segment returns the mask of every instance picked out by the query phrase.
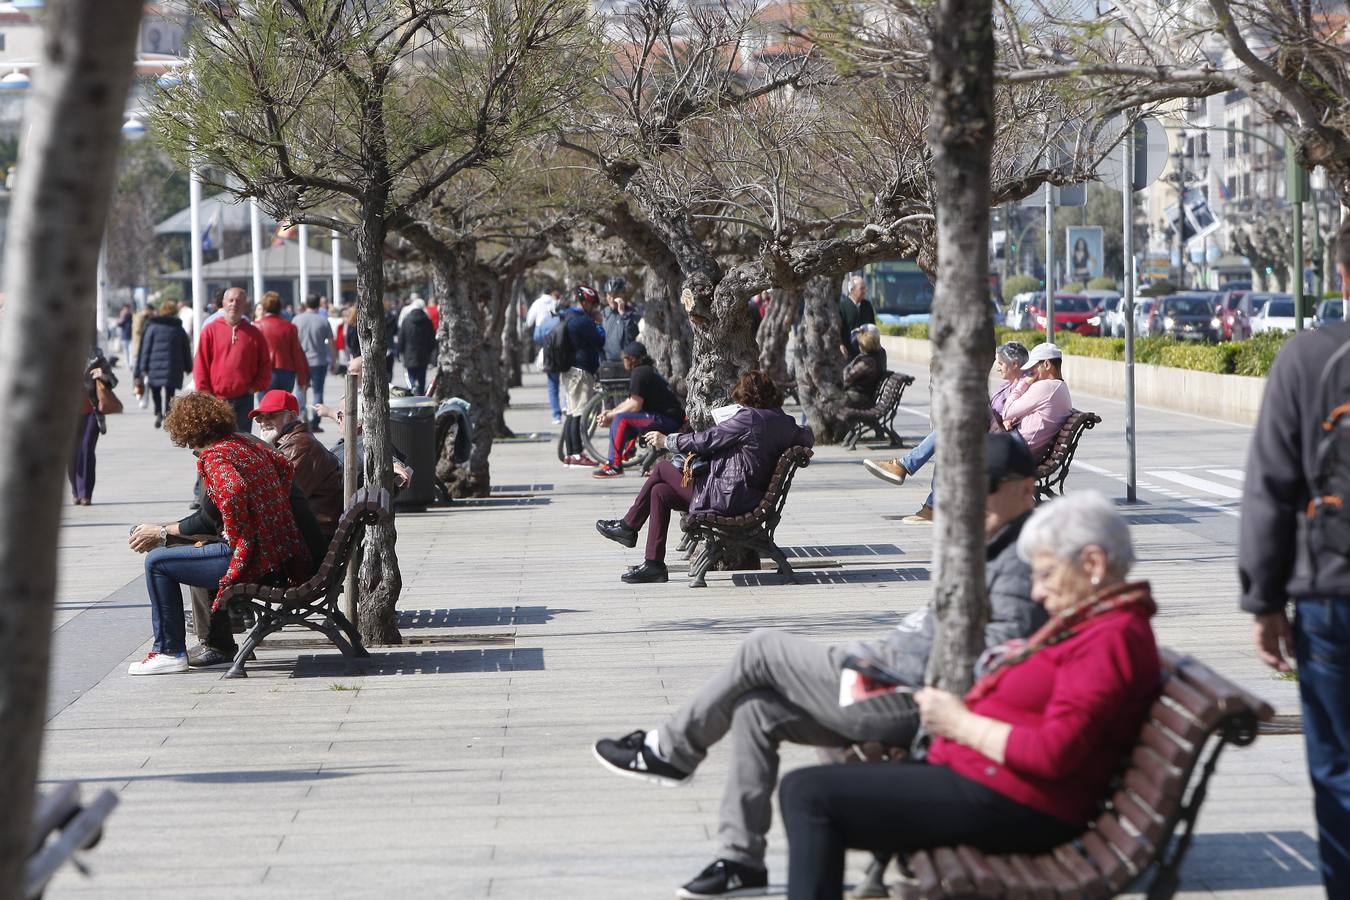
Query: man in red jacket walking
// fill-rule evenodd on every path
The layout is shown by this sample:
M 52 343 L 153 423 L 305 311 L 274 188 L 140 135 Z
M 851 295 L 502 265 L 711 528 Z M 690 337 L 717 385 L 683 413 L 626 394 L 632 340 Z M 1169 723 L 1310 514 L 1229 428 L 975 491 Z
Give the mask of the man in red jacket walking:
M 196 389 L 224 399 L 235 408 L 239 432 L 251 432 L 250 412 L 254 409 L 254 394 L 269 388 L 272 372 L 269 346 L 261 331 L 242 319 L 248 303 L 246 292 L 238 287 L 228 289 L 222 297 L 221 316 L 208 323 L 200 333 L 193 372 Z

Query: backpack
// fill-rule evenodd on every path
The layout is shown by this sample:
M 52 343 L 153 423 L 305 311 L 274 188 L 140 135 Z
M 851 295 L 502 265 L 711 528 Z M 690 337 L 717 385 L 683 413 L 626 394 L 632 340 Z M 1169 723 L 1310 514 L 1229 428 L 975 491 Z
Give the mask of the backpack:
M 559 316 L 559 322 L 544 337 L 541 350 L 543 370 L 547 373 L 556 374 L 564 372 L 573 367 L 575 354 L 565 321 Z
M 1315 473 L 1312 496 L 1307 508 L 1309 549 L 1314 560 L 1322 553 L 1335 553 L 1350 557 L 1350 510 L 1346 507 L 1350 496 L 1350 402 L 1339 402 L 1329 394 L 1329 382 L 1339 363 L 1350 349 L 1350 343 L 1346 343 L 1333 353 L 1322 370 L 1317 393 L 1327 412 L 1321 426 L 1315 457 Z
M 541 345 L 545 340 L 548 335 L 554 331 L 561 322 L 561 313 L 555 312 L 545 317 L 535 326 L 532 337 L 534 342 Z

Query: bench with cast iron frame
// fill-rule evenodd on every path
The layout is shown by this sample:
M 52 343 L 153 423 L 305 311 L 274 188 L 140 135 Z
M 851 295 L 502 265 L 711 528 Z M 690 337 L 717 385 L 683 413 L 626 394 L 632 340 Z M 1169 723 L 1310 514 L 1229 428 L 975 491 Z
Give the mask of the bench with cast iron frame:
M 1062 495 L 1067 477 L 1079 443 L 1085 431 L 1094 427 L 1103 420 L 1096 414 L 1074 409 L 1060 428 L 1049 450 L 1039 463 L 1036 472 L 1035 492 L 1037 501 Z
M 260 584 L 234 584 L 220 593 L 217 602 L 248 608 L 256 614 L 256 623 L 247 635 L 224 678 L 246 678 L 245 662 L 265 637 L 288 625 L 298 625 L 324 634 L 347 657 L 369 657 L 356 628 L 339 610 L 337 600 L 343 590 L 348 563 L 368 526 L 392 519 L 390 493 L 385 489 L 363 488 L 356 492 L 340 520 L 324 560 L 311 578 L 296 587 L 283 587 Z
M 813 454 L 812 450 L 803 446 L 794 446 L 785 451 L 779 458 L 767 489 L 759 504 L 752 511 L 732 516 L 709 513 L 687 513 L 681 521 L 685 536 L 680 549 L 685 550 L 693 561 L 690 570 L 690 587 L 706 587 L 705 574 L 720 558 L 752 552 L 761 557 L 767 556 L 776 562 L 778 572 L 785 583 L 796 583 L 785 555 L 773 539 L 796 471 L 808 465 Z
M 118 797 L 110 790 L 101 790 L 89 804 L 82 803 L 79 784 L 67 782 L 36 798 L 32 819 L 31 838 L 25 862 L 19 896 L 27 900 L 36 900 L 42 896 L 49 881 L 68 860 L 84 871 L 75 855 L 79 852 L 94 847 L 101 839 L 105 822 L 118 803 Z
M 914 377 L 902 373 L 888 372 L 877 392 L 874 404 L 871 408 L 845 410 L 843 416 L 849 423 L 849 429 L 841 444 L 848 450 L 854 450 L 858 442 L 869 429 L 874 431 L 876 439 L 886 441 L 888 447 L 903 447 L 903 440 L 894 429 L 894 421 L 906 388 L 914 382 Z

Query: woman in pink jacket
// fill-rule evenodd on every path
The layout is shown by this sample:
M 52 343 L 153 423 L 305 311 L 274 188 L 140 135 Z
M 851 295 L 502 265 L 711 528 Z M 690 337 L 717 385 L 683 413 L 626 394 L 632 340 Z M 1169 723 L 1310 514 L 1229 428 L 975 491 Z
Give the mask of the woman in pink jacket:
M 1019 436 L 1025 441 L 1035 459 L 1040 460 L 1049 448 L 1059 430 L 1072 411 L 1072 403 L 1069 391 L 1062 377 L 1062 353 L 1058 346 L 1047 342 L 1034 347 L 1023 369 L 1025 377 L 1014 385 L 1003 408 L 1003 425 L 1006 430 Z

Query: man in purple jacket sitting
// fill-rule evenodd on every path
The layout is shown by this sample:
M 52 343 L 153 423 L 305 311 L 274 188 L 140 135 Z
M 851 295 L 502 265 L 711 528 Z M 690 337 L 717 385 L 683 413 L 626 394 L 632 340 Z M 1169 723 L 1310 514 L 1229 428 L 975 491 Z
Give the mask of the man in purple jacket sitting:
M 648 443 L 675 453 L 694 454 L 708 462 L 708 470 L 690 485 L 685 485 L 682 471 L 664 458 L 654 468 L 623 519 L 597 521 L 596 526 L 601 535 L 630 548 L 636 545 L 638 532 L 645 522 L 649 524 L 644 562 L 620 576 L 627 583 L 667 582 L 668 574 L 664 560 L 671 510 L 735 515 L 753 510 L 766 491 L 779 458 L 789 447 L 813 445 L 813 434 L 782 411 L 783 394 L 766 374 L 752 370 L 741 377 L 731 393 L 732 402 L 743 407 L 727 420 L 701 433 L 667 435 L 650 431 L 645 437 Z

